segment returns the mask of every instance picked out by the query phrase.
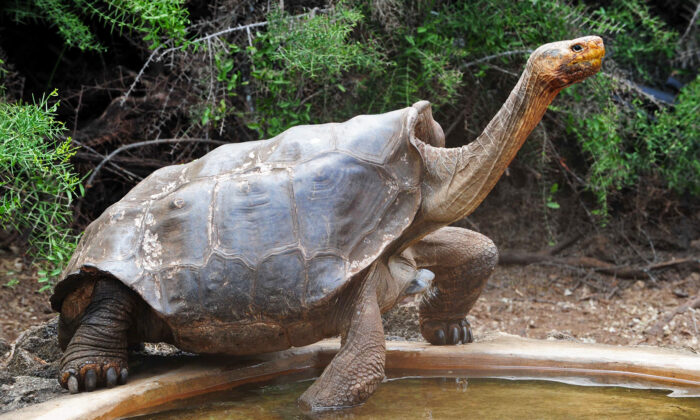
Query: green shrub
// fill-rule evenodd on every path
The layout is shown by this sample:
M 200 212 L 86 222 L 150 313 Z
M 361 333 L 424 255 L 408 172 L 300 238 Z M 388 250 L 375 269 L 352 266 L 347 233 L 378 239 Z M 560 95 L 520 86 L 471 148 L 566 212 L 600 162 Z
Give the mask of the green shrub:
M 578 139 L 583 151 L 590 160 L 587 186 L 596 196 L 600 207 L 597 212 L 605 218 L 608 213 L 608 199 L 610 194 L 625 187 L 633 187 L 638 183 L 660 181 L 659 187 L 667 188 L 681 194 L 700 195 L 700 85 L 699 77 L 683 88 L 673 106 L 659 108 L 652 113 L 648 112 L 642 99 L 634 96 L 630 102 L 617 103 L 612 100 L 615 81 L 603 75 L 594 82 L 575 87 L 569 95 L 575 95 L 586 88 L 589 95 L 587 102 L 606 104 L 597 111 L 580 112 L 575 106 L 568 113 L 568 130 Z M 587 104 L 579 104 L 584 110 Z
M 41 290 L 49 288 L 53 279 L 60 274 L 62 268 L 69 261 L 77 240 L 69 228 L 72 222 L 73 213 L 71 205 L 78 189 L 83 192 L 79 177 L 75 173 L 69 159 L 75 153 L 69 139 L 63 139 L 63 124 L 55 120 L 55 114 L 58 104 L 48 105 L 49 98 L 57 96 L 55 91 L 35 104 L 16 104 L 0 101 L 0 181 L 0 226 L 5 230 L 15 229 L 21 232 L 28 232 L 29 250 L 40 268 L 39 281 L 45 284 Z
M 352 39 L 351 34 L 363 17 L 359 11 L 340 4 L 333 8 L 326 14 L 321 13 L 299 19 L 277 10 L 268 15 L 268 27 L 266 32 L 257 34 L 254 46 L 248 49 L 251 62 L 251 75 L 255 90 L 255 113 L 247 125 L 259 132 L 262 137 L 274 135 L 294 125 L 327 120 L 337 116 L 337 105 L 328 103 L 334 94 L 343 93 L 352 88 L 354 82 L 347 78 L 348 72 L 364 73 L 365 77 L 374 76 L 381 73 L 385 64 L 383 56 L 372 42 L 359 42 Z M 323 99 L 322 106 L 312 109 L 312 105 L 320 102 L 310 100 L 317 96 Z
M 636 169 L 640 172 L 645 172 L 649 171 L 657 173 L 669 188 L 680 194 L 687 193 L 700 197 L 700 75 L 696 79 L 683 88 L 677 99 L 677 103 L 671 108 L 665 108 L 656 112 L 653 118 L 637 113 L 639 132 L 644 140 L 644 147 L 638 152 L 640 156 Z
M 443 13 L 433 14 L 427 13 L 425 19 L 418 27 L 402 26 L 383 36 L 383 46 L 391 62 L 382 78 L 369 83 L 367 88 L 362 93 L 371 106 L 371 112 L 384 112 L 404 106 L 409 106 L 419 100 L 429 98 L 436 108 L 457 99 L 459 90 L 464 86 L 463 74 L 458 67 L 459 63 L 468 55 L 467 51 L 460 43 L 462 34 L 452 26 L 459 11 L 446 8 Z
M 187 11 L 184 7 L 184 0 L 44 0 L 23 1 L 17 0 L 0 6 L 0 10 L 11 15 L 14 20 L 21 23 L 29 20 L 45 22 L 55 27 L 67 45 L 84 50 L 104 51 L 104 47 L 97 38 L 86 21 L 90 18 L 95 18 L 112 31 L 140 33 L 145 41 L 149 43 L 151 48 L 159 46 L 164 39 L 172 40 L 179 44 L 184 43 L 186 28 L 189 23 Z

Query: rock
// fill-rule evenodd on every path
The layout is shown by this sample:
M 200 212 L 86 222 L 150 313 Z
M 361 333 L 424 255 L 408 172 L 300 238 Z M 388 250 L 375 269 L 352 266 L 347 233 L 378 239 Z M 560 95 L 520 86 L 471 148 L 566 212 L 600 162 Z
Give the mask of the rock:
M 28 405 L 42 402 L 68 392 L 62 389 L 58 382 L 55 378 L 48 379 L 31 376 L 16 376 L 12 383 L 5 383 L 0 385 L 0 413 L 18 409 Z
M 14 344 L 14 350 L 7 361 L 6 366 L 7 371 L 13 375 L 17 375 L 34 376 L 44 378 L 55 378 L 58 374 L 58 362 L 62 356 L 62 352 L 58 346 L 57 335 L 57 317 L 45 323 L 31 328 L 21 334 Z
M 0 360 L 4 359 L 4 358 L 9 351 L 10 349 L 10 344 L 6 341 L 4 339 L 0 338 Z
M 673 290 L 673 294 L 677 297 L 681 298 L 685 298 L 689 296 L 689 294 L 683 290 L 679 288 L 677 288 Z
M 580 342 L 579 340 L 572 335 L 570 331 L 566 331 L 550 330 L 547 334 L 546 339 L 549 340 L 563 340 L 575 342 Z
M 414 301 L 406 304 L 397 305 L 389 311 L 383 315 L 383 323 L 385 335 L 389 340 L 396 339 L 396 337 L 401 337 L 406 340 L 411 341 L 424 341 L 419 328 L 419 311 Z
M 10 384 L 14 383 L 14 379 L 12 375 L 8 372 L 5 370 L 0 370 L 0 385 Z
M 697 239 L 690 242 L 690 247 L 696 250 L 700 250 L 700 239 Z
M 700 273 L 696 272 L 694 272 L 692 273 L 684 279 L 684 283 L 689 282 L 693 282 L 695 283 L 700 281 Z
M 25 406 L 42 402 L 67 392 L 61 388 L 57 380 L 58 372 L 58 365 L 62 354 L 57 341 L 57 317 L 45 323 L 31 328 L 21 334 L 9 349 L 9 356 L 0 369 L 0 412 L 15 410 Z

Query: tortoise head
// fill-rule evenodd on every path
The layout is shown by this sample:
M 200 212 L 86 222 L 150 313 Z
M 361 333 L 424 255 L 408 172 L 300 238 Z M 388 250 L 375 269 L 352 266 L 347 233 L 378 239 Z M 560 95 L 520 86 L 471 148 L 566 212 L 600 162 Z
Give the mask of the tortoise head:
M 545 82 L 550 88 L 561 89 L 575 83 L 579 82 L 596 73 L 600 70 L 605 51 L 602 39 L 597 36 L 589 36 L 571 40 L 555 42 L 543 45 L 533 52 L 528 61 L 528 67 L 538 80 Z

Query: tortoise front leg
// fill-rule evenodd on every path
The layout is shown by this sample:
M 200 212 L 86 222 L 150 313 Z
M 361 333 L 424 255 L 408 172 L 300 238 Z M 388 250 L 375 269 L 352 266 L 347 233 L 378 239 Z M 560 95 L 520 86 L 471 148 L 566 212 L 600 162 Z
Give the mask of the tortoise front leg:
M 384 377 L 385 351 L 385 342 L 381 316 L 376 294 L 376 289 L 373 284 L 364 284 L 358 298 L 350 300 L 353 304 L 348 308 L 349 324 L 340 349 L 338 353 L 320 376 L 304 393 L 299 400 L 300 407 L 307 411 L 317 411 L 354 406 L 363 403 L 375 390 Z M 367 276 L 368 279 L 375 276 Z
M 91 391 L 101 386 L 110 387 L 127 382 L 127 332 L 133 321 L 133 312 L 136 308 L 136 299 L 133 293 L 119 281 L 112 279 L 105 279 L 96 281 L 91 302 L 88 306 L 75 333 L 69 343 L 61 360 L 59 383 L 73 394 L 82 390 Z
M 473 341 L 470 326 L 465 317 L 479 297 L 498 261 L 498 251 L 493 242 L 485 236 L 470 230 L 454 227 L 445 227 L 428 235 L 405 252 L 414 259 L 418 267 L 431 270 L 435 275 L 431 289 L 424 294 L 420 306 L 420 326 L 423 337 L 432 344 L 440 345 L 466 343 Z

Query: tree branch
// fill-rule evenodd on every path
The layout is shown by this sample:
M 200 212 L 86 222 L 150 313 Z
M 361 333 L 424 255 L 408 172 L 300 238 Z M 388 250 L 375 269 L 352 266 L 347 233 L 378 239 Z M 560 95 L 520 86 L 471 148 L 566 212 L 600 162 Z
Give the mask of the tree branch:
M 215 140 L 196 138 L 185 138 L 181 139 L 163 139 L 143 141 L 122 146 L 112 152 L 103 159 L 95 168 L 93 172 L 87 181 L 86 186 L 89 188 L 93 186 L 93 181 L 104 165 L 108 162 L 115 156 L 124 151 L 135 148 L 160 144 L 165 144 L 193 142 L 220 145 L 227 144 L 226 142 Z
M 599 273 L 611 275 L 622 278 L 640 278 L 649 276 L 652 271 L 658 270 L 675 266 L 688 264 L 700 266 L 700 258 L 692 258 L 674 259 L 659 263 L 640 266 L 618 265 L 611 264 L 592 257 L 556 257 L 546 252 L 513 252 L 503 251 L 499 258 L 499 264 L 506 265 L 522 265 L 544 263 L 549 263 L 573 267 L 587 268 Z
M 497 58 L 505 56 L 515 55 L 522 54 L 530 54 L 533 50 L 528 49 L 526 50 L 515 50 L 503 52 L 491 55 L 469 62 L 459 66 L 463 69 L 484 62 Z
M 660 320 L 649 330 L 649 334 L 659 336 L 663 331 L 663 327 L 669 323 L 675 316 L 683 313 L 689 309 L 695 309 L 700 308 L 700 294 L 693 299 L 688 300 L 687 302 L 683 304 L 678 307 L 673 311 Z

